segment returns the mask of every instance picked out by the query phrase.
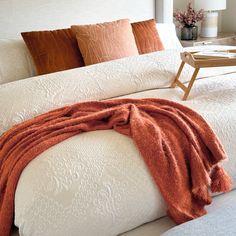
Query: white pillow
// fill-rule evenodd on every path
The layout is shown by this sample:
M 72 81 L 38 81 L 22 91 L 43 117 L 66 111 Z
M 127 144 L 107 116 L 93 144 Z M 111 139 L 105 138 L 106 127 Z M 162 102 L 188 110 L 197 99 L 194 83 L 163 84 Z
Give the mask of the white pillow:
M 182 45 L 181 45 L 176 33 L 176 29 L 174 24 L 172 23 L 157 23 L 157 29 L 162 42 L 165 49 L 171 49 L 182 48 Z
M 33 62 L 26 46 L 23 40 L 19 39 L 1 39 L 0 42 L 0 85 L 2 84 L 11 82 L 17 80 L 23 79 L 34 76 L 35 75 L 35 71 L 34 67 Z

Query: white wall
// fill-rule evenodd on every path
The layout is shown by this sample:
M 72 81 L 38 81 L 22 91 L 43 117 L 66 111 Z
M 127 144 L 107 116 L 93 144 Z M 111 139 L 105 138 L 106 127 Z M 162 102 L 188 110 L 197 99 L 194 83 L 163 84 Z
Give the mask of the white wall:
M 133 21 L 136 21 L 153 18 L 155 17 L 155 0 L 106 0 L 108 1 L 100 0 L 0 0 L 0 38 L 20 38 L 20 32 L 35 30 L 42 30 L 69 27 L 74 24 L 87 24 L 108 21 L 125 18 L 129 18 Z

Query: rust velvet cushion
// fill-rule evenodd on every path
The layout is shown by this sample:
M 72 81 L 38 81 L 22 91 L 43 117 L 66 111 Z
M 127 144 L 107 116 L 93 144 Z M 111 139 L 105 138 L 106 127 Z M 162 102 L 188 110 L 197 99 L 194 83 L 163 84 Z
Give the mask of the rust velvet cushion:
M 142 54 L 149 53 L 157 51 L 164 50 L 164 48 L 160 38 L 156 27 L 156 23 L 154 19 L 150 19 L 152 20 L 141 21 L 141 22 L 132 23 L 132 28 L 139 54 Z
M 138 55 L 138 52 L 133 33 L 131 25 L 128 19 L 120 20 L 98 24 L 86 25 L 74 25 L 70 27 L 76 35 L 79 47 L 85 63 L 87 65 L 108 61 L 125 57 L 131 56 Z
M 40 75 L 60 71 L 74 68 L 83 66 L 84 64 L 83 59 L 79 50 L 75 36 L 69 27 L 68 29 L 64 29 L 49 31 L 39 31 L 25 32 L 21 33 L 22 36 L 30 52 L 36 67 L 37 73 Z

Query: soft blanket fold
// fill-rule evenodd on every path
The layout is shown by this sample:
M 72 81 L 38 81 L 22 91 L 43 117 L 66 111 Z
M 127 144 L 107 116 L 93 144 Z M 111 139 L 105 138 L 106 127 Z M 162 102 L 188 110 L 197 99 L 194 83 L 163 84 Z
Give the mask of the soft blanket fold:
M 204 206 L 211 203 L 211 198 L 208 188 L 211 184 L 211 191 L 229 191 L 231 187 L 231 182 L 228 176 L 218 164 L 222 160 L 227 158 L 223 148 L 213 131 L 200 115 L 187 107 L 171 101 L 160 99 L 121 99 L 96 102 L 84 102 L 52 111 L 36 117 L 14 127 L 0 137 L 0 236 L 6 236 L 10 234 L 14 211 L 14 196 L 18 180 L 24 168 L 27 164 L 41 153 L 50 147 L 66 139 L 82 132 L 109 129 L 114 129 L 118 132 L 131 137 L 142 155 L 146 164 L 166 202 L 168 209 L 168 213 L 177 224 L 193 219 L 206 213 Z

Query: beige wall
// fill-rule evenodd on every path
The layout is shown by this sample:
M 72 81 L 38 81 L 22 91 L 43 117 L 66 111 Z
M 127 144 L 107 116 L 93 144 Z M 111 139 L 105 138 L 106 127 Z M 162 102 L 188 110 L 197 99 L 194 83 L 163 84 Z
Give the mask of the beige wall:
M 185 10 L 189 1 L 190 0 L 174 0 L 174 10 L 178 9 L 181 10 Z M 176 29 L 178 37 L 180 37 L 180 29 L 178 28 Z
M 236 32 L 236 0 L 227 0 L 227 10 L 221 11 L 219 13 L 219 20 L 218 24 L 219 28 L 218 27 L 219 31 L 226 32 L 232 32 L 232 31 Z M 187 3 L 188 5 L 189 0 L 174 0 L 174 10 L 177 9 L 182 9 L 180 10 L 186 9 Z M 190 1 L 193 2 L 194 2 L 194 0 Z
M 219 21 L 218 23 L 219 27 L 219 31 L 226 32 L 236 32 L 236 0 L 227 0 L 227 9 L 223 11 L 219 11 Z M 174 0 L 174 9 L 185 9 L 187 4 L 190 1 L 188 0 Z M 193 3 L 194 0 L 192 0 Z
M 174 0 L 174 9 L 185 9 L 187 5 L 187 3 L 190 1 L 188 0 Z
M 227 0 L 227 9 L 223 11 L 222 12 L 221 30 L 225 32 L 236 32 L 236 0 Z

